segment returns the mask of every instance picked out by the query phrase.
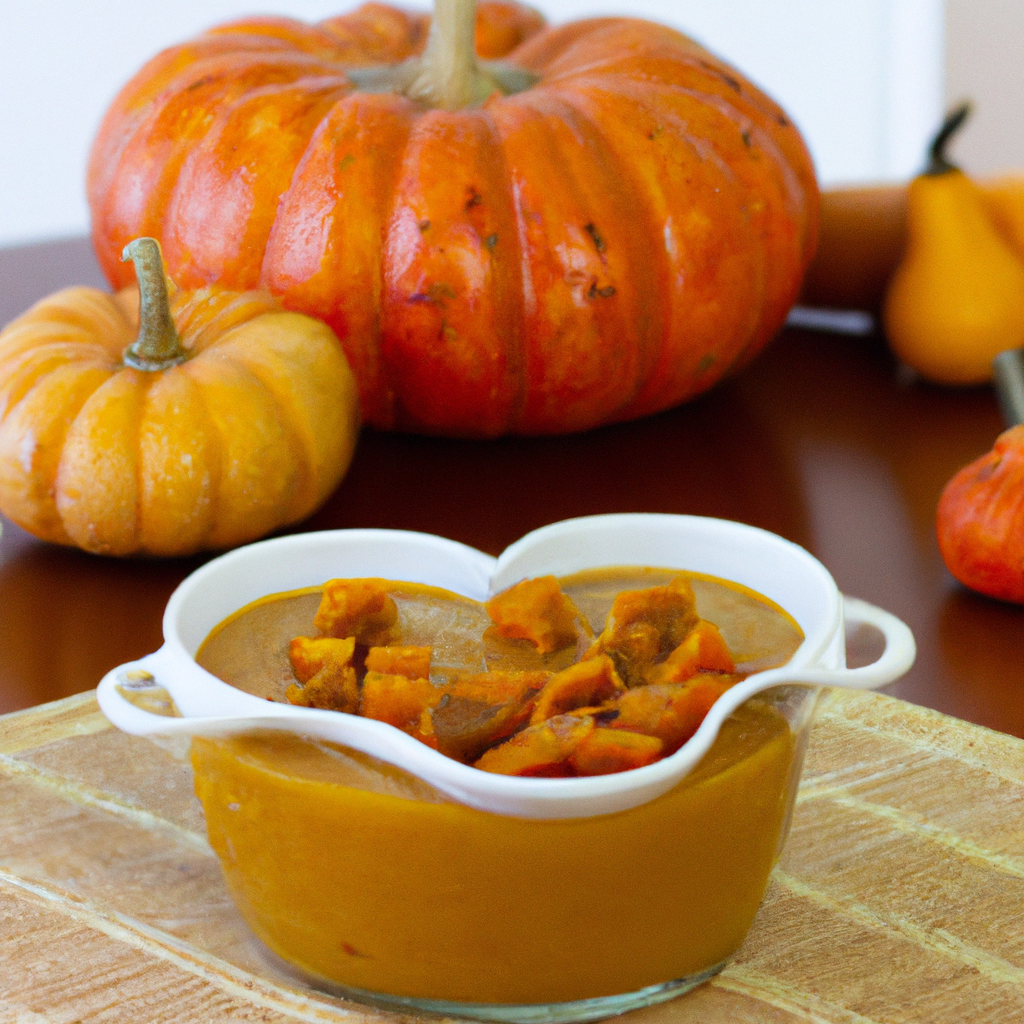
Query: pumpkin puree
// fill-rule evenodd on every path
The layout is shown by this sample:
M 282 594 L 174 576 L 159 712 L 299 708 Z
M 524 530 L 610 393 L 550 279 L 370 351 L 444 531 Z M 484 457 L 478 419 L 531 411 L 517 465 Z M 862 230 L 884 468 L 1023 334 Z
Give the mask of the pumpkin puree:
M 194 740 L 192 758 L 211 843 L 221 861 L 231 893 L 251 928 L 272 949 L 306 972 L 351 988 L 396 995 L 472 1002 L 525 1004 L 566 1001 L 627 992 L 692 974 L 722 962 L 739 947 L 758 907 L 781 842 L 794 740 L 783 717 L 769 709 L 750 706 L 727 723 L 710 755 L 679 786 L 651 802 L 618 814 L 578 819 L 539 821 L 500 816 L 455 803 L 397 769 L 352 752 L 282 736 L 252 736 L 225 741 Z

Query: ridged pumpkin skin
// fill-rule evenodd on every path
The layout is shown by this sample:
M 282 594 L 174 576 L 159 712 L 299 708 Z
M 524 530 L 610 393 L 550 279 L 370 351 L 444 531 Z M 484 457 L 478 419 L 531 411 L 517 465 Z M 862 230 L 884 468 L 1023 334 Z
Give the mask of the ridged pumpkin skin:
M 39 538 L 104 554 L 178 555 L 239 545 L 310 514 L 336 487 L 351 460 L 358 430 L 356 384 L 335 337 L 323 323 L 282 309 L 268 293 L 239 294 L 216 288 L 175 294 L 170 309 L 189 359 L 167 370 L 147 371 L 124 367 L 122 357 L 138 328 L 138 292 L 133 286 L 114 296 L 77 286 L 45 298 L 0 332 L 0 512 Z
M 1002 600 L 1024 604 L 1024 425 L 1017 425 L 1001 434 L 990 452 L 958 472 L 945 487 L 937 509 L 937 538 L 942 556 L 951 573 L 961 582 L 979 592 Z
M 704 391 L 761 349 L 784 322 L 816 243 L 818 198 L 813 169 L 802 139 L 779 107 L 722 62 L 673 29 L 634 19 L 595 19 L 537 31 L 536 15 L 512 4 L 479 4 L 476 37 L 493 51 L 529 34 L 505 59 L 540 76 L 534 86 L 459 112 L 425 108 L 398 94 L 357 92 L 344 68 L 403 59 L 423 47 L 426 20 L 376 3 L 314 26 L 283 19 L 257 19 L 221 27 L 156 57 L 121 92 L 103 122 L 92 152 L 89 181 L 95 249 L 115 286 L 128 279 L 118 256 L 127 239 L 146 233 L 161 240 L 170 275 L 185 288 L 218 282 L 240 290 L 265 285 L 289 307 L 321 317 L 338 333 L 359 382 L 364 418 L 376 427 L 469 437 L 567 432 L 654 413 Z

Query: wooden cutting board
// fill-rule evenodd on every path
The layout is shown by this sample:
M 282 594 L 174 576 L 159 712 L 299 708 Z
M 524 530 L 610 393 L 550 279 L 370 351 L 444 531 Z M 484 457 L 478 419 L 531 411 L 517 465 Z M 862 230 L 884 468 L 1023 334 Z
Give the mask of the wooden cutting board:
M 706 986 L 673 1001 L 628 1015 L 632 1024 L 860 1024 L 908 1022 L 1009 1024 L 1024 1018 L 1024 742 L 883 696 L 834 691 L 819 706 L 790 840 L 750 935 L 730 966 Z M 89 693 L 0 718 L 0 1024 L 188 1024 L 230 1022 L 387 1022 L 408 1019 L 314 992 L 292 978 L 263 952 L 234 911 L 206 838 L 188 767 L 160 748 L 109 728 Z

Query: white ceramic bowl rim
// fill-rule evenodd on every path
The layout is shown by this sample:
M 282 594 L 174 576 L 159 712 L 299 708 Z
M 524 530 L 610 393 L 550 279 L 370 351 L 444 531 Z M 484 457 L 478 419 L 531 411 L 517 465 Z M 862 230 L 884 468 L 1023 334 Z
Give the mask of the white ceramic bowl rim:
M 292 535 L 247 545 L 211 561 L 185 579 L 168 602 L 163 624 L 165 643 L 158 652 L 109 672 L 97 689 L 101 708 L 114 724 L 130 733 L 150 735 L 225 735 L 259 728 L 284 730 L 353 747 L 404 768 L 463 803 L 498 813 L 537 818 L 581 817 L 623 810 L 663 794 L 702 759 L 728 715 L 754 692 L 787 682 L 869 688 L 897 679 L 914 660 L 913 638 L 905 626 L 885 611 L 841 596 L 826 568 L 802 548 L 771 533 L 740 523 L 702 517 L 652 514 L 625 514 L 585 517 L 554 524 L 529 533 L 496 559 L 465 545 L 429 534 L 384 530 L 342 530 Z M 790 612 L 804 631 L 805 639 L 785 667 L 751 675 L 720 698 L 693 737 L 671 756 L 646 767 L 612 775 L 566 779 L 519 778 L 483 772 L 443 756 L 387 724 L 355 716 L 268 702 L 222 682 L 195 664 L 194 655 L 209 632 L 227 616 L 260 597 L 321 584 L 334 577 L 380 577 L 432 584 L 480 601 L 530 575 L 566 575 L 586 568 L 641 565 L 683 569 L 733 580 L 765 595 Z M 876 626 L 886 635 L 886 651 L 876 663 L 857 669 L 845 668 L 844 603 L 847 615 Z M 183 717 L 171 718 L 150 714 L 124 698 L 120 687 L 138 688 L 140 678 L 169 691 Z

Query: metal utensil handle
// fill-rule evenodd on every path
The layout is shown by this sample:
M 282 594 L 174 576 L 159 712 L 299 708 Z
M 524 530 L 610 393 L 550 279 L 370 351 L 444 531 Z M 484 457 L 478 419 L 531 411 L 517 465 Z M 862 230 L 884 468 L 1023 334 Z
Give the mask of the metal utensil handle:
M 1024 349 L 1016 349 L 1002 352 L 993 359 L 994 382 L 1001 412 L 1007 428 L 1024 423 Z

